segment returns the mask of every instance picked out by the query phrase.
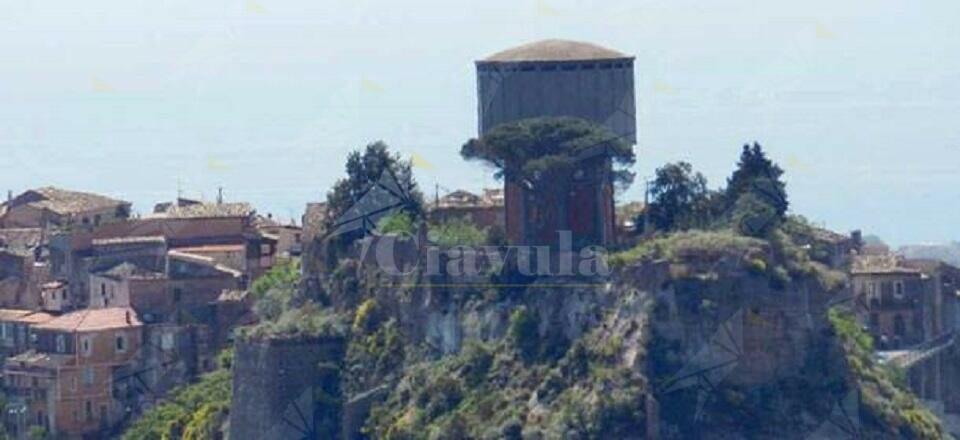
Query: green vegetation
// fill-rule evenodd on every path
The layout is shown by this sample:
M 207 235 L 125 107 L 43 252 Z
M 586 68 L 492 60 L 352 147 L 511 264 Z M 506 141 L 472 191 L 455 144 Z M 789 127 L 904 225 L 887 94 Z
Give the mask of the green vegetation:
M 416 226 L 414 218 L 410 213 L 403 211 L 399 211 L 381 218 L 377 225 L 377 229 L 380 233 L 385 234 L 412 235 L 416 233 Z
M 378 386 L 391 379 L 400 371 L 406 359 L 406 345 L 396 320 L 392 318 L 382 323 L 376 323 L 369 312 L 362 315 L 358 311 L 357 316 L 360 322 L 355 322 L 362 331 L 353 334 L 347 346 L 345 388 L 348 392 L 363 392 Z
M 695 256 L 700 259 L 713 259 L 728 255 L 753 256 L 765 254 L 769 245 L 764 240 L 738 235 L 730 231 L 708 231 L 694 230 L 661 236 L 642 242 L 632 249 L 612 255 L 610 259 L 610 264 L 615 267 L 621 267 L 642 260 L 665 260 L 675 262 L 680 262 L 686 257 Z
M 458 355 L 416 365 L 408 370 L 385 404 L 375 408 L 367 426 L 367 431 L 374 439 L 459 439 L 582 438 L 586 439 L 631 438 L 645 431 L 645 380 L 632 369 L 619 366 L 616 357 L 604 352 L 599 335 L 591 334 L 573 345 L 557 358 L 538 360 L 532 363 L 501 344 L 470 344 Z
M 535 358 L 538 354 L 541 342 L 540 340 L 539 327 L 540 322 L 536 313 L 529 310 L 525 307 L 521 306 L 511 314 L 509 328 L 509 334 L 511 341 L 520 352 L 524 359 L 529 360 Z
M 490 239 L 487 229 L 481 229 L 467 219 L 455 218 L 431 226 L 429 234 L 429 239 L 436 244 L 449 247 L 456 246 L 481 246 L 489 243 Z
M 326 229 L 331 230 L 333 223 L 364 197 L 366 206 L 391 206 L 401 203 L 400 209 L 415 219 L 421 218 L 423 211 L 422 195 L 419 191 L 412 173 L 410 162 L 402 160 L 398 154 L 391 154 L 386 143 L 376 142 L 366 146 L 362 152 L 358 150 L 350 153 L 345 166 L 347 176 L 337 182 L 327 196 L 328 213 Z M 405 200 L 398 200 L 397 196 L 386 191 L 370 191 L 371 187 L 379 182 L 386 172 L 396 178 L 388 180 L 390 185 L 399 185 L 406 194 Z M 363 231 L 355 230 L 337 236 L 336 241 L 344 246 L 363 236 Z
M 342 335 L 347 331 L 341 317 L 311 300 L 304 297 L 299 287 L 300 275 L 299 260 L 285 260 L 276 265 L 253 284 L 251 291 L 256 299 L 253 309 L 260 321 L 257 325 L 237 330 L 241 336 L 251 338 L 315 336 L 320 335 Z
M 282 261 L 277 264 L 269 271 L 254 282 L 251 288 L 251 293 L 256 300 L 254 311 L 261 320 L 267 321 L 279 319 L 280 315 L 294 307 L 297 296 L 300 277 L 300 269 L 299 260 L 292 259 Z
M 707 188 L 707 182 L 703 175 L 694 171 L 691 165 L 685 162 L 671 163 L 657 169 L 655 179 L 650 187 L 650 195 L 654 198 L 645 214 L 659 231 L 669 232 L 694 228 L 705 229 L 729 229 L 746 236 L 765 238 L 785 220 L 788 206 L 785 184 L 782 180 L 783 170 L 769 159 L 758 143 L 752 146 L 744 145 L 737 167 L 727 182 L 726 188 L 712 191 Z M 638 224 L 644 221 L 640 218 Z
M 568 117 L 541 117 L 522 120 L 497 126 L 478 139 L 472 139 L 463 145 L 460 155 L 469 160 L 480 160 L 497 168 L 497 177 L 516 182 L 522 182 L 536 192 L 555 191 L 562 194 L 572 181 L 575 173 L 582 169 L 586 160 L 598 159 L 602 156 L 591 154 L 603 146 L 603 152 L 614 162 L 614 182 L 624 187 L 632 182 L 633 174 L 627 169 L 636 161 L 632 146 L 603 127 L 583 119 Z
M 232 392 L 232 350 L 227 350 L 218 357 L 218 370 L 201 377 L 197 383 L 181 387 L 173 391 L 165 401 L 148 411 L 133 424 L 124 434 L 123 438 L 131 440 L 164 440 L 169 439 L 200 440 L 216 438 L 221 427 L 228 417 Z
M 372 298 L 368 298 L 357 308 L 353 323 L 353 332 L 356 334 L 361 334 L 374 331 L 379 324 L 380 312 L 377 301 Z
M 710 193 L 707 187 L 706 178 L 699 172 L 694 172 L 691 164 L 683 161 L 666 165 L 656 170 L 656 177 L 650 188 L 650 196 L 653 200 L 647 212 L 653 225 L 659 230 L 665 231 L 674 230 L 683 230 L 695 227 L 705 227 L 709 225 Z
M 775 217 L 782 220 L 789 206 L 785 189 L 785 184 L 781 179 L 783 171 L 778 165 L 769 160 L 759 144 L 755 142 L 752 146 L 744 144 L 737 168 L 728 180 L 724 196 L 729 206 L 737 204 L 743 196 L 752 195 L 756 202 L 764 204 L 773 209 Z
M 859 390 L 862 405 L 872 417 L 869 421 L 874 429 L 880 430 L 884 436 L 896 438 L 939 439 L 944 438 L 944 431 L 939 419 L 922 405 L 903 385 L 902 373 L 891 368 L 877 365 L 873 358 L 873 343 L 869 335 L 860 327 L 852 313 L 835 307 L 828 311 L 828 318 L 846 353 L 846 360 L 856 386 Z
M 240 329 L 239 333 L 242 337 L 255 339 L 274 338 L 289 338 L 327 336 L 338 336 L 346 334 L 347 326 L 341 316 L 312 302 L 308 302 L 296 308 L 285 310 L 274 319 L 262 320 L 256 325 Z
M 27 438 L 31 440 L 46 440 L 52 438 L 48 433 L 46 429 L 41 426 L 31 426 L 27 433 Z
M 809 237 L 798 235 L 802 231 L 794 224 L 796 220 L 785 223 L 767 232 L 765 239 L 744 235 L 728 229 L 706 230 L 692 230 L 656 236 L 640 243 L 631 249 L 611 255 L 609 262 L 612 267 L 623 267 L 638 261 L 654 261 L 659 260 L 677 263 L 693 261 L 713 261 L 726 257 L 741 262 L 750 273 L 768 276 L 772 286 L 781 289 L 798 280 L 811 279 L 817 281 L 824 290 L 833 291 L 843 288 L 847 281 L 846 275 L 819 261 L 813 260 L 808 250 L 796 244 L 794 240 L 811 241 Z M 790 230 L 794 235 L 783 231 Z

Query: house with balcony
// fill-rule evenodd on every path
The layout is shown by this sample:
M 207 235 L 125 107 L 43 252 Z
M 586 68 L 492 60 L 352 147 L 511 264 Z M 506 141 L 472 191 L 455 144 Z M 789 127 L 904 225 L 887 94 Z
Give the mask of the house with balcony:
M 125 419 L 128 405 L 115 396 L 115 379 L 119 372 L 127 371 L 137 364 L 141 348 L 143 324 L 133 309 L 121 307 L 73 311 L 33 326 L 30 330 L 32 349 L 10 358 L 3 367 L 4 384 L 10 397 L 8 404 L 7 428 L 16 435 L 25 432 L 32 426 L 41 426 L 57 438 L 93 438 L 103 436 Z

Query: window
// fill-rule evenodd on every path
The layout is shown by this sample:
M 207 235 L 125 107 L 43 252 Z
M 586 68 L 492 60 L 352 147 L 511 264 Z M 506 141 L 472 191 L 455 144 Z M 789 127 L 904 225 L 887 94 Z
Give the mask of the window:
M 90 336 L 83 336 L 81 339 L 81 352 L 83 356 L 88 357 L 92 354 L 92 341 Z
M 78 387 L 78 380 L 76 375 L 74 375 L 71 380 L 71 391 L 76 391 Z
M 99 226 L 101 222 L 101 215 L 98 214 L 94 216 L 94 225 Z
M 121 353 L 126 352 L 127 347 L 126 340 L 126 335 L 121 333 L 117 334 L 115 338 L 116 352 Z
M 161 341 L 160 345 L 162 350 L 167 351 L 173 349 L 174 345 L 174 335 L 171 333 L 164 333 L 161 337 Z
M 92 402 L 90 401 L 86 401 L 85 404 L 85 410 L 86 420 L 89 421 L 93 419 Z
M 898 297 L 902 297 L 904 293 L 903 284 L 900 280 L 895 283 L 895 295 Z
M 182 293 L 182 289 L 178 288 L 174 288 L 174 300 L 175 302 L 179 302 L 181 299 Z
M 93 367 L 86 367 L 83 371 L 83 379 L 84 385 L 89 386 L 93 384 L 94 380 L 94 372 L 92 368 Z
M 106 296 L 106 285 L 105 283 L 101 283 L 101 296 Z
M 56 351 L 59 353 L 65 353 L 66 351 L 66 340 L 64 335 L 60 334 L 59 334 L 57 335 L 56 336 Z

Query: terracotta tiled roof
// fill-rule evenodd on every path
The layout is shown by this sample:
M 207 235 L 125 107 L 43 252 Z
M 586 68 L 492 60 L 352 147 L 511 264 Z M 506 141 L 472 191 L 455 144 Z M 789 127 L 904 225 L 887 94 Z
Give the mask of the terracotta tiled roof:
M 46 187 L 37 189 L 31 191 L 41 196 L 42 200 L 29 203 L 30 205 L 46 209 L 59 214 L 66 214 L 79 213 L 120 206 L 128 203 L 123 201 L 96 194 L 62 189 L 53 187 Z
M 28 315 L 34 311 L 22 309 L 0 309 L 0 321 L 12 321 L 22 317 Z
M 255 210 L 250 204 L 241 202 L 235 203 L 206 203 L 192 204 L 181 206 L 172 206 L 164 212 L 156 214 L 157 217 L 178 218 L 209 218 L 232 217 L 249 217 L 255 214 Z
M 492 207 L 503 206 L 504 202 L 502 189 L 484 189 L 483 195 L 475 194 L 465 190 L 456 190 L 440 198 L 439 203 L 439 208 L 462 208 L 485 207 Z
M 28 323 L 42 323 L 50 320 L 54 317 L 48 313 L 22 309 L 0 309 L 0 321 Z
M 41 312 L 37 311 L 16 319 L 15 321 L 28 324 L 41 324 L 49 321 L 53 319 L 55 316 L 45 312 Z
M 593 43 L 555 39 L 549 39 L 522 45 L 496 53 L 486 58 L 481 62 L 513 62 L 536 61 L 567 61 L 586 60 L 619 59 L 630 58 L 629 56 L 617 51 L 602 47 Z
M 462 207 L 477 206 L 481 204 L 481 198 L 480 196 L 464 190 L 456 190 L 444 196 L 439 199 L 439 207 Z
M 103 330 L 141 326 L 142 323 L 133 309 L 125 307 L 116 307 L 118 308 L 88 309 L 71 312 L 55 318 L 45 323 L 40 324 L 34 327 L 40 330 L 74 331 L 79 332 Z

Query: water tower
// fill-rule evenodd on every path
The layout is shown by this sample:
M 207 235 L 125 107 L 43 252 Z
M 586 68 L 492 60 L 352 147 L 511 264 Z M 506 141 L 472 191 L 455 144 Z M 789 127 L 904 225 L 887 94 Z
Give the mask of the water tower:
M 582 118 L 604 126 L 615 136 L 632 145 L 636 143 L 636 129 L 633 57 L 590 43 L 562 40 L 544 40 L 501 51 L 477 62 L 479 130 L 481 136 L 498 125 L 524 119 L 548 116 L 570 116 Z M 557 195 L 549 200 L 538 199 L 526 189 L 509 181 L 505 183 L 506 225 L 508 240 L 514 244 L 554 244 L 559 230 L 571 230 L 578 244 L 612 244 L 615 239 L 615 226 L 612 173 L 610 160 L 586 169 L 570 194 Z

